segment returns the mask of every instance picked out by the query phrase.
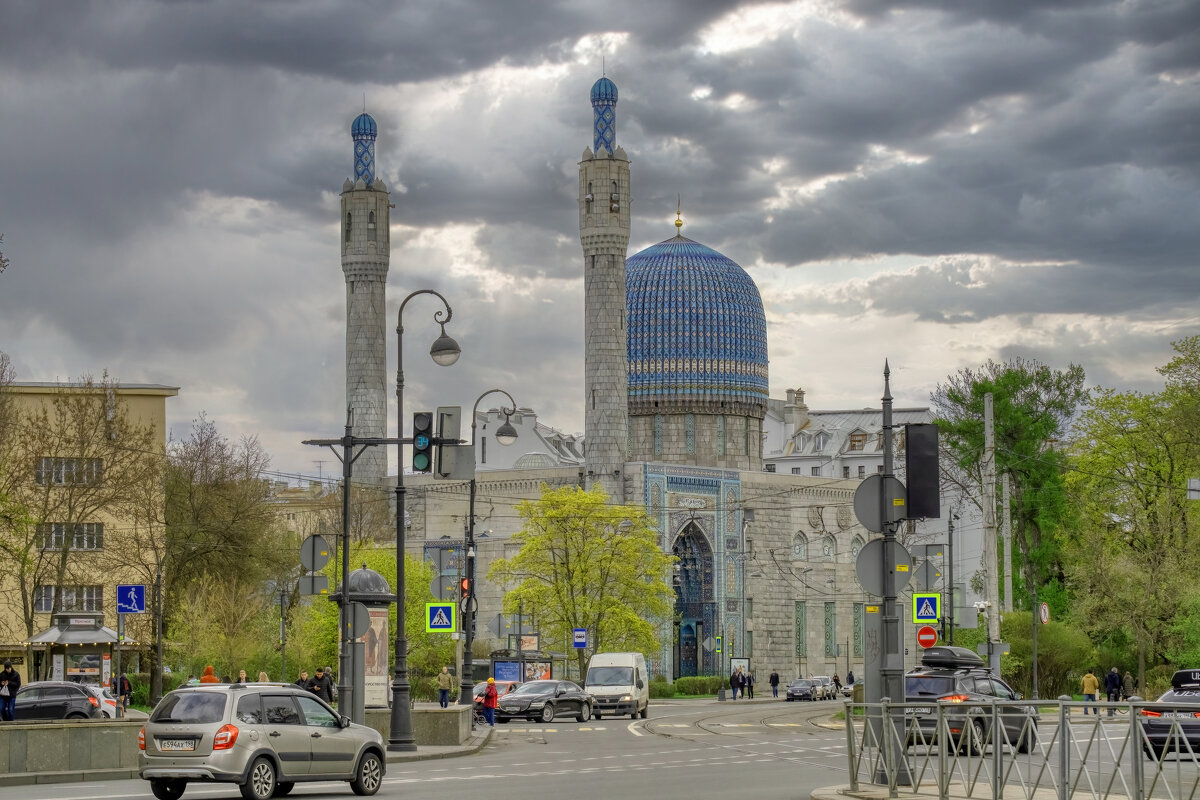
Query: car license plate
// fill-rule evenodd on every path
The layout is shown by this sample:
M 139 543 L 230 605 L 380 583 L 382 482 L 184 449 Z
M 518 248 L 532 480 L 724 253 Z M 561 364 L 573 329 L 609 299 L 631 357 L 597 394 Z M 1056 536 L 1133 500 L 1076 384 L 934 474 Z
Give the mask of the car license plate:
M 158 741 L 158 749 L 161 751 L 194 751 L 195 747 L 195 739 L 163 739 Z
M 904 712 L 908 715 L 921 715 L 933 713 L 933 709 L 929 707 L 914 707 L 912 708 L 906 708 Z

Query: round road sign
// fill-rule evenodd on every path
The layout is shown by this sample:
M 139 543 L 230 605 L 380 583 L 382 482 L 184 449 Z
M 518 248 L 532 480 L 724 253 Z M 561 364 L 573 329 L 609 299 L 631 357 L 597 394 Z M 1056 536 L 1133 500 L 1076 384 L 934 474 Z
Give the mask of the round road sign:
M 1042 624 L 1047 624 L 1050 619 L 1050 610 L 1047 603 L 1041 603 L 1039 611 L 1040 620 Z
M 938 635 L 935 628 L 927 625 L 920 628 L 917 632 L 917 643 L 923 648 L 928 648 L 933 646 L 937 643 Z

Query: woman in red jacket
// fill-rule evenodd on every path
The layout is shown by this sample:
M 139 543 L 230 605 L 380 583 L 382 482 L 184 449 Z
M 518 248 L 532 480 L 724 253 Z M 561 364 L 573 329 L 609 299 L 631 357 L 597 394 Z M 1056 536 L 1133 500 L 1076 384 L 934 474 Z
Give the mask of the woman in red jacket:
M 498 695 L 494 678 L 489 676 L 483 700 L 483 709 L 485 718 L 489 725 L 494 727 L 495 721 L 495 710 L 498 706 Z
M 202 675 L 199 679 L 199 683 L 219 683 L 220 681 L 214 673 L 214 668 L 211 664 L 204 668 Z

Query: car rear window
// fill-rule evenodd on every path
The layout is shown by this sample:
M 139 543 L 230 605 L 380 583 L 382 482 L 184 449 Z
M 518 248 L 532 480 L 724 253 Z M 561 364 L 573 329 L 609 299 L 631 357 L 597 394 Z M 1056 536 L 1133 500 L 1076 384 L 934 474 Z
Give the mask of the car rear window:
M 177 692 L 166 696 L 154 711 L 150 722 L 172 722 L 197 724 L 218 722 L 224 718 L 227 697 L 223 694 L 208 692 Z
M 922 697 L 936 697 L 951 693 L 954 688 L 954 679 L 950 676 L 926 675 L 908 675 L 905 680 L 905 693 L 907 698 Z

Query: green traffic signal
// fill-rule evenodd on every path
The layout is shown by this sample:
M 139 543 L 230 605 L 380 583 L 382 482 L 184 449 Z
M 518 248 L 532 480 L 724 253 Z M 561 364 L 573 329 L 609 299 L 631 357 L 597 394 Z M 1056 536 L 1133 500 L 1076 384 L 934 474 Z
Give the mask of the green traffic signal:
M 430 473 L 432 468 L 433 418 L 432 412 L 423 411 L 413 413 L 412 466 L 414 472 L 421 473 Z

